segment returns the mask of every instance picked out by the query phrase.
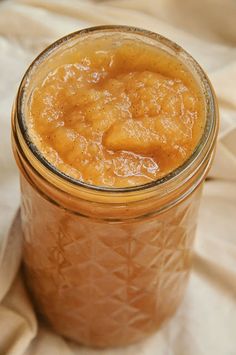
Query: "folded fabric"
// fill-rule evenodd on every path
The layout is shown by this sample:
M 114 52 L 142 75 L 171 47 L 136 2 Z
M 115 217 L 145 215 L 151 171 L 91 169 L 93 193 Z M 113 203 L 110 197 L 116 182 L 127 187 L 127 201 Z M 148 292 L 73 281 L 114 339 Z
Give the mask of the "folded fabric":
M 0 355 L 64 355 L 71 354 L 90 355 L 94 354 L 125 355 L 131 354 L 140 355 L 236 355 L 236 220 L 236 54 L 236 33 L 235 28 L 236 2 L 229 0 L 191 0 L 187 2 L 180 2 L 176 0 L 123 0 L 97 1 L 75 0 L 10 0 L 0 2 L 0 133 L 0 231 Z M 18 209 L 20 196 L 17 171 L 11 151 L 10 136 L 10 115 L 12 103 L 20 80 L 26 68 L 38 53 L 54 40 L 68 33 L 82 28 L 101 24 L 123 24 L 141 27 L 160 33 L 181 45 L 196 58 L 208 74 L 216 91 L 220 109 L 221 125 L 216 157 L 204 189 L 204 194 L 201 206 L 195 248 L 193 270 L 184 300 L 176 315 L 158 332 L 143 342 L 123 349 L 98 351 L 81 347 L 60 337 L 38 321 L 24 285 L 21 269 L 21 229 Z

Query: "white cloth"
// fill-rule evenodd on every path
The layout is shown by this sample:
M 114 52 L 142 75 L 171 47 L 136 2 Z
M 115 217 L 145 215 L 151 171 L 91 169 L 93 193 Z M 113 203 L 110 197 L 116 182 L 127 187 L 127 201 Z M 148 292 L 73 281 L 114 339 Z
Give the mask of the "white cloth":
M 236 355 L 236 350 L 236 109 L 236 2 L 232 0 L 191 0 L 187 1 L 167 0 L 112 0 L 108 1 L 70 0 L 8 0 L 0 2 L 0 204 L 0 355 L 94 355 L 98 354 L 119 355 Z M 19 204 L 19 190 L 17 169 L 11 152 L 10 135 L 10 116 L 12 103 L 21 77 L 29 64 L 44 47 L 61 36 L 81 28 L 101 24 L 123 24 L 141 27 L 161 33 L 181 45 L 193 55 L 207 72 L 215 88 L 220 106 L 221 126 L 215 162 L 210 172 L 210 179 L 206 182 L 200 213 L 195 249 L 193 271 L 184 301 L 174 318 L 153 336 L 142 343 L 122 349 L 97 351 L 80 347 L 61 338 L 38 323 L 27 295 L 19 272 L 21 236 L 18 215 L 13 219 Z

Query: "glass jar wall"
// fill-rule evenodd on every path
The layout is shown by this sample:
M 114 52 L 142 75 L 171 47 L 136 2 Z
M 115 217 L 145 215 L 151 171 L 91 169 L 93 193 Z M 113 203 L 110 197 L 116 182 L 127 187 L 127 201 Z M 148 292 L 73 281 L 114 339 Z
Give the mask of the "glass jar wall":
M 89 29 L 72 34 L 55 43 L 39 56 L 26 73 L 19 90 L 12 116 L 13 148 L 20 172 L 22 198 L 21 209 L 21 217 L 24 236 L 23 248 L 26 281 L 38 311 L 58 333 L 83 344 L 98 347 L 108 347 L 125 345 L 140 340 L 157 329 L 167 319 L 174 313 L 182 299 L 191 267 L 193 244 L 197 221 L 197 215 L 203 182 L 213 157 L 218 126 L 217 108 L 213 91 L 207 77 L 195 61 L 180 47 L 159 35 L 134 28 L 110 26 Z M 53 56 L 57 56 L 64 47 L 74 44 L 84 36 L 108 36 L 115 33 L 122 37 L 135 38 L 167 51 L 176 56 L 187 66 L 198 82 L 204 96 L 206 109 L 206 121 L 204 133 L 196 149 L 189 159 L 179 168 L 162 179 L 144 185 L 127 188 L 111 188 L 92 186 L 73 179 L 57 170 L 46 161 L 30 140 L 25 122 L 27 100 L 34 85 L 45 69 L 42 63 L 53 63 Z

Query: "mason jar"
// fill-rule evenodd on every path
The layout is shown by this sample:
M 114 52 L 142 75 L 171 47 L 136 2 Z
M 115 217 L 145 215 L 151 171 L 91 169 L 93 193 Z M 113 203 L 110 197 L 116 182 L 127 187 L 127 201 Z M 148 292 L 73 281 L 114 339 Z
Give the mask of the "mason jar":
M 13 149 L 20 173 L 21 193 L 21 220 L 24 237 L 23 244 L 23 258 L 26 282 L 37 311 L 52 328 L 61 335 L 83 344 L 95 347 L 111 347 L 125 345 L 138 341 L 157 330 L 162 323 L 173 315 L 183 298 L 191 267 L 193 244 L 197 223 L 197 216 L 203 183 L 213 158 L 218 128 L 218 114 L 215 96 L 211 85 L 206 75 L 194 59 L 179 46 L 158 34 L 135 28 L 116 26 L 102 26 L 79 31 L 64 37 L 47 48 L 31 65 L 23 78 L 14 104 L 12 116 L 12 133 Z M 29 103 L 30 95 L 39 77 L 43 75 L 42 64 L 48 61 L 49 65 L 60 52 L 86 36 L 90 38 L 94 36 L 108 36 L 116 33 L 121 40 L 125 36 L 157 47 L 173 55 L 187 67 L 196 80 L 203 95 L 205 107 L 205 126 L 203 134 L 194 152 L 184 164 L 163 178 L 140 186 L 124 188 L 114 188 L 93 186 L 69 177 L 52 166 L 40 153 L 32 142 L 28 133 L 25 116 L 26 108 Z

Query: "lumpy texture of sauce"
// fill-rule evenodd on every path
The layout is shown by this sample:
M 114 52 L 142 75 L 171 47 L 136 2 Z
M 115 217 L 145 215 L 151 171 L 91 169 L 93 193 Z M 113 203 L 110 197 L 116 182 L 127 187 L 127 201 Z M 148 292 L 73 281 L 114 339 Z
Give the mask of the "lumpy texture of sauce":
M 196 82 L 185 66 L 169 54 L 137 41 L 117 41 L 109 39 L 96 39 L 92 41 L 83 41 L 54 58 L 54 65 L 37 84 L 32 93 L 29 107 L 28 122 L 29 132 L 32 140 L 45 158 L 60 171 L 74 178 L 87 183 L 100 186 L 121 187 L 140 185 L 161 178 L 183 164 L 193 152 L 202 134 L 204 123 L 204 101 Z

